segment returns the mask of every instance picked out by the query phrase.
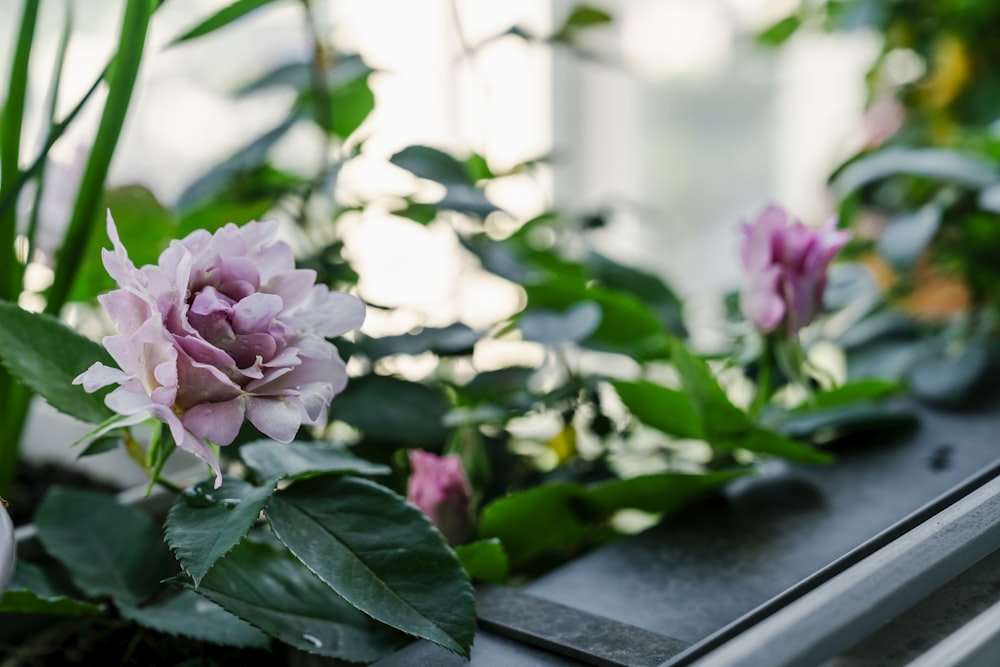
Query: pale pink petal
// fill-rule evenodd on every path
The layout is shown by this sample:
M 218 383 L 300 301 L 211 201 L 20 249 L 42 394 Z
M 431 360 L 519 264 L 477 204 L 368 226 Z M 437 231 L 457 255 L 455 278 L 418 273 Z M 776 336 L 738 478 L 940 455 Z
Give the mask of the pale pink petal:
M 198 438 L 207 440 L 218 445 L 228 445 L 237 437 L 243 422 L 245 411 L 245 400 L 242 395 L 229 401 L 217 403 L 202 403 L 187 410 L 181 418 L 186 429 Z
M 266 398 L 251 396 L 247 400 L 246 414 L 250 422 L 266 436 L 279 442 L 286 443 L 293 440 L 301 424 L 302 413 L 300 407 L 293 402 L 280 397 Z
M 99 362 L 95 362 L 92 366 L 72 380 L 73 385 L 78 385 L 82 384 L 85 391 L 91 393 L 111 384 L 120 384 L 132 377 L 118 369 L 109 367 Z

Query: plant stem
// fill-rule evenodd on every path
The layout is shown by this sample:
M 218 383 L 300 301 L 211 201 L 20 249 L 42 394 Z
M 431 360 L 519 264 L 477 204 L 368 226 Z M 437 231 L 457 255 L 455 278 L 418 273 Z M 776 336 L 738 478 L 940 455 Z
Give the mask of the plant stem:
M 0 195 L 18 196 L 14 186 L 19 170 L 20 143 L 28 76 L 28 67 L 40 0 L 26 0 L 12 64 L 8 94 L 0 121 L 0 189 Z M 20 265 L 15 250 L 16 228 L 16 206 L 0 214 L 0 299 L 16 301 L 20 292 Z
M 72 30 L 73 18 L 73 3 L 69 0 L 65 0 L 64 5 L 64 22 L 52 75 L 52 80 L 49 99 L 47 120 L 49 128 L 57 126 L 55 118 L 61 80 L 68 45 Z M 32 250 L 35 246 L 44 186 L 45 162 L 38 169 L 38 179 L 26 234 L 27 242 L 25 255 L 26 264 L 31 261 Z M 42 154 L 47 155 L 47 150 Z
M 108 77 L 109 93 L 95 139 L 83 176 L 72 216 L 67 229 L 63 244 L 58 254 L 54 280 L 47 296 L 46 312 L 57 315 L 69 297 L 73 283 L 82 261 L 91 229 L 98 218 L 105 182 L 113 154 L 127 113 L 143 52 L 148 25 L 156 4 L 154 0 L 133 0 L 126 4 L 118 50 Z
M 763 349 L 758 364 L 757 390 L 750 408 L 750 418 L 755 421 L 760 412 L 774 394 L 773 377 L 775 359 L 773 338 L 766 336 L 763 342 Z
M 40 0 L 26 0 L 12 63 L 8 92 L 0 124 L 0 200 L 10 200 L 13 204 L 5 209 L 0 209 L 0 299 L 16 302 L 21 291 L 22 271 L 15 247 L 16 235 L 16 201 L 23 182 L 19 179 L 20 143 L 28 76 L 28 67 Z M 18 456 L 18 444 L 30 395 L 22 385 L 18 384 L 6 369 L 0 367 L 0 416 L 4 429 L 3 440 L 0 444 L 0 492 L 8 491 Z

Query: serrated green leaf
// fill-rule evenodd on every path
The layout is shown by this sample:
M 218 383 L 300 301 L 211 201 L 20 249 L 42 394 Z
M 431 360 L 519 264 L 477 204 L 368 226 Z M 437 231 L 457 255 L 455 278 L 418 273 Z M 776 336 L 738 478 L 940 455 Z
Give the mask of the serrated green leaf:
M 214 565 L 247 535 L 276 486 L 277 478 L 273 476 L 260 486 L 254 486 L 236 478 L 225 476 L 219 489 L 213 489 L 214 480 L 206 480 L 190 488 L 178 498 L 169 512 L 165 524 L 165 538 L 184 570 L 197 586 Z
M 71 384 L 73 379 L 97 361 L 115 367 L 114 362 L 104 348 L 74 331 L 58 320 L 48 315 L 28 312 L 13 303 L 0 301 L 0 339 L 4 340 L 0 348 L 0 359 L 15 377 L 44 398 L 55 408 L 82 421 L 99 424 L 113 413 L 103 403 L 102 394 L 87 394 L 81 386 Z
M 29 563 L 17 562 L 14 575 L 7 590 L 0 599 L 0 612 L 23 613 L 36 613 L 66 615 L 84 615 L 103 611 L 103 605 L 75 599 L 56 590 L 42 568 Z
M 210 571 L 197 589 L 197 593 L 217 603 L 225 609 L 286 644 L 311 653 L 355 662 L 372 663 L 401 645 L 405 640 L 404 636 L 391 629 L 376 623 L 349 605 L 284 549 L 276 545 L 248 540 L 241 543 Z M 181 584 L 193 588 L 193 583 L 181 580 Z
M 684 392 L 643 381 L 632 382 L 624 381 L 611 381 L 622 401 L 636 419 L 646 425 L 673 436 L 683 438 L 702 439 L 704 435 L 700 417 L 689 397 Z
M 57 487 L 53 487 L 40 505 L 35 520 L 38 537 L 47 552 L 66 567 L 74 583 L 83 591 L 94 598 L 109 595 L 120 604 L 138 604 L 146 600 L 157 590 L 159 582 L 165 575 L 169 556 L 158 529 L 149 517 L 136 508 L 118 504 L 112 496 L 100 493 Z
M 260 478 L 281 477 L 288 479 L 297 479 L 319 474 L 342 473 L 351 473 L 361 475 L 383 475 L 391 473 L 391 469 L 385 465 L 377 464 L 355 456 L 346 446 L 319 442 L 293 442 L 285 444 L 269 440 L 262 440 L 242 445 L 239 453 L 244 462 L 257 473 Z
M 186 32 L 172 40 L 171 46 L 208 34 L 226 26 L 235 21 L 272 2 L 274 0 L 237 0 L 221 9 Z
M 750 468 L 698 474 L 661 473 L 605 482 L 588 488 L 586 494 L 589 501 L 606 513 L 610 513 L 623 509 L 635 509 L 652 513 L 664 513 L 672 511 L 685 504 L 709 494 L 722 484 L 753 473 Z
M 118 606 L 122 616 L 135 622 L 144 627 L 175 636 L 181 636 L 218 645 L 253 648 L 268 648 L 271 642 L 269 637 L 245 621 L 230 613 L 217 604 L 190 590 L 182 590 L 179 594 L 159 604 L 143 607 L 124 605 Z
M 450 155 L 438 149 L 427 146 L 416 145 L 405 148 L 393 155 L 390 159 L 391 163 L 408 171 L 419 177 L 436 181 L 445 185 L 460 185 L 473 186 L 470 173 L 462 163 Z
M 295 484 L 272 497 L 264 510 L 273 532 L 297 558 L 349 603 L 381 622 L 468 657 L 475 630 L 475 604 L 471 586 L 464 570 L 440 534 L 417 508 L 383 486 L 358 478 L 343 477 L 334 479 L 309 479 Z
M 472 579 L 501 584 L 505 581 L 508 569 L 508 558 L 499 539 L 493 538 L 489 539 L 478 540 L 469 544 L 456 546 L 454 550 L 462 565 Z

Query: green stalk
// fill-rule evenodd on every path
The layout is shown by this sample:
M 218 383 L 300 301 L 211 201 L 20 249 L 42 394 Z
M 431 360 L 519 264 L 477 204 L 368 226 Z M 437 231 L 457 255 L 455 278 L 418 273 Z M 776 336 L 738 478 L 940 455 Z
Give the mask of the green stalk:
M 64 21 L 53 72 L 49 99 L 47 123 L 50 128 L 56 125 L 55 117 L 63 68 L 73 23 L 72 2 L 65 0 L 64 5 Z M 44 189 L 44 181 L 45 165 L 43 160 L 38 170 L 38 180 L 26 235 L 28 243 L 26 257 L 30 261 L 36 238 L 39 221 L 39 211 Z M 42 154 L 47 155 L 47 150 Z
M 13 188 L 0 196 L 0 219 L 9 211 L 13 211 L 17 200 L 17 194 L 24 184 L 39 173 L 51 148 L 63 134 L 79 113 L 104 79 L 110 69 L 110 63 L 101 74 L 97 77 L 88 90 L 64 119 L 50 127 L 42 149 L 32 163 L 24 170 L 18 173 Z
M 773 381 L 775 359 L 776 355 L 774 351 L 775 342 L 772 336 L 768 335 L 763 338 L 763 349 L 758 362 L 757 389 L 749 413 L 751 419 L 756 420 L 760 412 L 769 401 L 774 392 L 774 379 Z
M 15 198 L 18 194 L 12 189 L 19 170 L 20 143 L 28 76 L 28 67 L 40 0 L 27 0 L 25 6 L 12 64 L 8 94 L 0 124 L 0 189 L 0 195 L 12 193 Z M 0 290 L 0 299 L 16 301 L 20 292 L 20 274 L 14 246 L 16 235 L 16 211 L 13 207 L 0 218 Z
M 47 295 L 46 312 L 58 314 L 67 300 L 84 255 L 91 229 L 98 217 L 108 170 L 127 112 L 142 56 L 149 20 L 157 5 L 156 0 L 130 0 L 126 5 L 117 54 L 108 76 L 109 93 L 95 139 L 83 176 L 72 216 L 57 258 L 54 281 Z
M 28 69 L 40 0 L 26 0 L 12 63 L 8 93 L 0 120 L 0 199 L 13 202 L 9 208 L 0 211 L 0 299 L 16 302 L 21 290 L 21 270 L 15 251 L 16 229 L 16 200 L 23 183 L 19 179 L 20 142 L 28 77 Z M 28 398 L 24 394 L 28 393 L 4 368 L 0 367 L 0 417 L 4 431 L 0 447 L 0 493 L 9 488 L 17 458 L 17 445 L 23 426 Z

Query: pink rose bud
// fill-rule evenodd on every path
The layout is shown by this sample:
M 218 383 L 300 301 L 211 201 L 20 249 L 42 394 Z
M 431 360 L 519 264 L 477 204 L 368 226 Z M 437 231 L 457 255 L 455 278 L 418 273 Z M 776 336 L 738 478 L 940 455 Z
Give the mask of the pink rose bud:
M 850 232 L 836 229 L 836 217 L 831 217 L 819 228 L 808 228 L 779 206 L 769 205 L 751 222 L 742 224 L 741 257 L 746 276 L 740 299 L 741 312 L 763 333 L 770 333 L 783 324 L 788 335 L 793 335 L 813 320 L 822 309 L 822 303 L 829 263 L 850 238 Z
M 120 287 L 98 298 L 119 332 L 102 342 L 121 369 L 95 364 L 73 381 L 90 393 L 111 383 L 120 385 L 104 399 L 109 408 L 123 416 L 152 416 L 166 424 L 178 446 L 198 456 L 216 471 L 216 488 L 222 482 L 218 461 L 209 444 L 228 445 L 234 440 L 246 418 L 270 439 L 291 442 L 302 424 L 323 426 L 330 401 L 347 385 L 346 368 L 335 347 L 325 339 L 359 328 L 365 317 L 365 306 L 358 298 L 317 285 L 313 270 L 296 269 L 290 246 L 274 239 L 278 222 L 251 222 L 241 227 L 229 223 L 213 234 L 199 229 L 180 241 L 173 240 L 155 264 L 137 269 L 129 259 L 109 212 L 107 230 L 114 251 L 103 250 L 104 266 Z
M 466 540 L 471 526 L 470 516 L 472 496 L 471 486 L 458 455 L 439 456 L 419 450 L 410 450 L 409 460 L 412 471 L 408 484 L 407 498 L 424 512 L 452 545 L 460 544 Z

